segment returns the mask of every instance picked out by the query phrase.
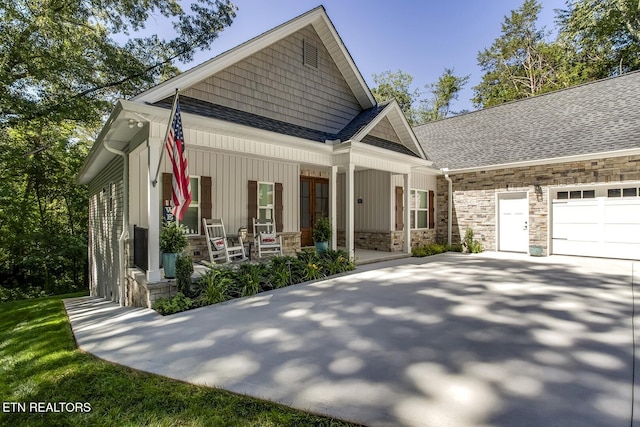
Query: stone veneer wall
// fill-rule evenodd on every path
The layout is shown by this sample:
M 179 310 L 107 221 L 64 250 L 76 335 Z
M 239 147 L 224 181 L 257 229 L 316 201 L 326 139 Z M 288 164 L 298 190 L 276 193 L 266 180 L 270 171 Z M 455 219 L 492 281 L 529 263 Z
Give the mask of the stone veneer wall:
M 592 184 L 612 184 L 625 181 L 640 180 L 640 156 L 622 156 L 622 157 L 562 163 L 547 165 L 474 172 L 449 175 L 453 182 L 453 204 L 452 237 L 453 244 L 459 242 L 467 227 L 471 227 L 476 237 L 486 250 L 496 250 L 496 193 L 529 191 L 529 244 L 543 246 L 543 256 L 548 254 L 549 187 L 564 186 L 568 187 Z M 438 177 L 437 184 L 437 240 L 447 241 L 448 182 L 442 177 Z M 535 192 L 535 185 L 542 186 L 542 198 L 538 197 Z
M 355 231 L 355 248 L 361 249 L 385 251 L 390 252 L 399 252 L 403 250 L 404 244 L 404 231 L 375 232 Z M 435 229 L 427 230 L 411 230 L 411 244 L 412 248 L 430 243 L 435 243 L 436 233 Z M 338 230 L 338 246 L 345 247 L 346 243 L 345 231 Z
M 192 255 L 194 262 L 205 260 L 209 260 L 208 248 L 205 236 L 197 236 L 195 237 L 189 237 L 187 251 Z M 294 255 L 301 247 L 300 232 L 283 232 L 277 234 L 282 236 L 283 240 L 283 251 L 284 255 Z M 257 250 L 253 244 L 251 245 L 252 259 L 257 259 Z M 253 243 L 253 237 L 250 233 L 248 236 L 248 242 L 245 242 L 245 251 L 248 243 Z

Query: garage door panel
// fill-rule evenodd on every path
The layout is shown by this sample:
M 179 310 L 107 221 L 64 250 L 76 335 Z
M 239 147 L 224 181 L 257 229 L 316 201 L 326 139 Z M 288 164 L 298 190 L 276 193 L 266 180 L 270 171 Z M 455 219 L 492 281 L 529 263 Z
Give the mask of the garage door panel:
M 594 256 L 600 256 L 602 255 L 595 255 L 602 250 L 600 242 L 593 242 L 565 240 L 553 240 L 553 250 L 554 254 L 565 255 Z
M 605 242 L 620 243 L 637 243 L 640 236 L 640 224 L 604 224 Z
M 601 225 L 593 223 L 589 224 L 577 224 L 563 224 L 559 227 L 553 229 L 558 231 L 554 232 L 554 238 L 559 239 L 566 239 L 580 241 L 594 241 L 599 239 L 601 234 Z
M 605 223 L 615 223 L 632 224 L 637 223 L 640 219 L 640 203 L 633 203 L 617 203 L 613 204 L 605 203 Z
M 585 204 L 584 203 L 578 204 L 561 203 L 556 205 L 554 202 L 553 222 L 560 224 L 574 224 L 576 223 L 581 224 L 598 223 L 594 219 L 600 216 L 599 206 L 593 203 Z
M 570 200 L 554 201 L 552 205 L 552 252 L 556 254 L 633 259 L 640 259 L 640 198 L 603 198 L 585 200 Z
M 640 245 L 636 243 L 621 243 L 605 242 L 604 249 L 605 257 L 615 258 L 630 259 L 640 259 Z

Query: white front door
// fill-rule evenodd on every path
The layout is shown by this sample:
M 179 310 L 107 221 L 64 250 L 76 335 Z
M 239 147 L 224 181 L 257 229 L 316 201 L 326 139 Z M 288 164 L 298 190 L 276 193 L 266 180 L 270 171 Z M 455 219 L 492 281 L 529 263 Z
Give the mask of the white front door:
M 499 223 L 498 232 L 498 251 L 523 252 L 528 252 L 529 235 L 528 200 L 527 193 L 508 193 L 498 195 L 498 219 Z

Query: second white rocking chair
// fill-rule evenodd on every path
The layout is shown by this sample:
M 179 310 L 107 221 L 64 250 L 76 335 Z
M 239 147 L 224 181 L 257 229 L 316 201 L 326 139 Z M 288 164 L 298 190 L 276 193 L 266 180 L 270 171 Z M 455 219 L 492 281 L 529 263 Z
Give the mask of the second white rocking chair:
M 214 264 L 218 262 L 228 263 L 235 259 L 244 260 L 246 259 L 244 244 L 240 236 L 237 239 L 239 244 L 231 246 L 227 237 L 222 219 L 209 219 L 203 218 L 202 221 L 205 232 L 208 249 L 209 253 L 210 263 Z

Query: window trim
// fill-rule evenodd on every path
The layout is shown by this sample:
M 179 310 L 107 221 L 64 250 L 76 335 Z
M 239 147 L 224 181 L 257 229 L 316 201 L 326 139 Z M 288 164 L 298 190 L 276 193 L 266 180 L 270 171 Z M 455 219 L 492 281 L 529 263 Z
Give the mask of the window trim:
M 417 206 L 413 209 L 410 204 L 409 208 L 410 217 L 413 221 L 413 228 L 411 225 L 411 221 L 408 225 L 411 230 L 428 230 L 430 221 L 429 207 L 429 190 L 418 189 L 416 188 L 410 188 L 410 199 L 415 197 L 416 192 L 424 193 L 428 205 L 424 208 L 417 207 L 418 203 L 413 203 Z M 418 212 L 422 211 L 426 212 L 427 216 L 426 227 L 415 227 L 418 223 Z
M 188 210 L 197 207 L 197 215 L 198 221 L 196 225 L 196 233 L 191 233 L 186 229 L 186 235 L 190 237 L 191 236 L 201 236 L 201 229 L 200 224 L 202 216 L 201 207 L 201 186 L 200 188 L 201 182 L 201 176 L 197 175 L 190 175 L 189 177 L 191 181 L 191 179 L 195 179 L 198 190 L 198 201 L 194 203 L 193 199 L 187 209 Z M 176 217 L 175 220 L 178 225 L 181 225 L 181 221 Z M 193 183 L 191 183 L 192 190 L 194 188 Z
M 276 203 L 275 196 L 276 198 L 275 191 L 275 182 L 257 181 L 257 190 L 256 194 L 257 200 L 256 199 L 257 211 L 257 219 L 261 218 L 260 214 L 261 210 L 271 210 L 271 221 L 275 223 L 275 207 Z M 262 206 L 260 203 L 260 185 L 267 185 L 271 186 L 271 191 L 273 195 L 272 199 L 272 203 Z

